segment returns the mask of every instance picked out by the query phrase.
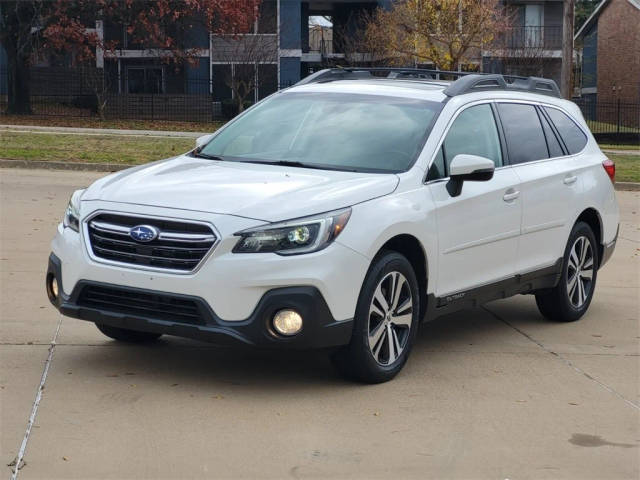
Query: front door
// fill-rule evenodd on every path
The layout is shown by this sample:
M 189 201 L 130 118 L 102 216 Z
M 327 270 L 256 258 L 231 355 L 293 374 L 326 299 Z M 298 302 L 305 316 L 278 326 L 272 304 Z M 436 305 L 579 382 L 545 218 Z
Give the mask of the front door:
M 503 155 L 492 107 L 487 103 L 468 107 L 459 114 L 447 133 L 429 174 L 428 187 L 435 203 L 438 238 L 438 258 L 436 296 L 443 297 L 508 278 L 514 274 L 518 239 L 521 221 L 521 205 L 519 195 L 519 179 L 511 167 L 503 167 Z M 477 155 L 493 160 L 496 166 L 494 177 L 488 181 L 464 183 L 461 194 L 455 198 L 450 195 L 446 187 L 449 164 L 455 155 L 463 153 Z

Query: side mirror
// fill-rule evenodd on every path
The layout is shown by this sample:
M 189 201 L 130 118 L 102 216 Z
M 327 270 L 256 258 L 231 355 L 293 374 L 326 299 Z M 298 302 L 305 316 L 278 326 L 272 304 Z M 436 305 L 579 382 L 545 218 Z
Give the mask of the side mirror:
M 208 135 L 201 136 L 197 138 L 195 143 L 198 150 L 200 148 L 209 142 L 213 136 L 212 134 L 208 134 Z
M 474 155 L 463 154 L 459 154 L 454 157 L 449 166 L 449 171 L 450 179 L 447 185 L 447 189 L 452 198 L 460 195 L 464 181 L 488 181 L 493 177 L 495 166 L 494 162 L 490 159 Z

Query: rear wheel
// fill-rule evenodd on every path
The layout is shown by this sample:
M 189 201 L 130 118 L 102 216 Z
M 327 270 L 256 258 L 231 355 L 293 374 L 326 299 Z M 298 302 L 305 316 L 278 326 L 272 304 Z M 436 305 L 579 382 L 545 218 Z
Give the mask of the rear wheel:
M 599 263 L 597 244 L 594 233 L 589 225 L 583 222 L 578 222 L 574 227 L 569 238 L 565 251 L 561 278 L 557 286 L 552 289 L 536 294 L 536 303 L 542 315 L 554 321 L 575 321 L 582 317 L 587 310 L 591 302 L 595 288 L 597 275 L 597 267 Z
M 381 383 L 392 379 L 403 367 L 408 357 L 417 331 L 419 306 L 419 297 L 418 284 L 412 266 L 405 257 L 395 252 L 384 252 L 376 257 L 365 279 L 357 304 L 353 335 L 350 344 L 337 352 L 332 359 L 339 370 L 350 378 L 369 383 Z
M 137 331 L 119 328 L 103 324 L 96 324 L 97 328 L 105 335 L 115 340 L 130 343 L 144 343 L 157 340 L 162 334 L 157 333 Z

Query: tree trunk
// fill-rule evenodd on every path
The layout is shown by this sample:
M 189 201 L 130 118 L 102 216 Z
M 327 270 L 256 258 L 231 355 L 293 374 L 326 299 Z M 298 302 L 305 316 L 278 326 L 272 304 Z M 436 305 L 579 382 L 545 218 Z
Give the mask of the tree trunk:
M 573 42 L 574 20 L 574 6 L 575 0 L 564 0 L 563 15 L 563 33 L 562 56 L 561 81 L 561 87 L 562 95 L 569 100 L 572 96 L 572 80 L 571 82 L 573 63 Z
M 15 51 L 7 50 L 8 62 L 8 108 L 7 113 L 12 114 L 32 114 L 30 99 L 30 71 L 28 59 L 22 58 Z

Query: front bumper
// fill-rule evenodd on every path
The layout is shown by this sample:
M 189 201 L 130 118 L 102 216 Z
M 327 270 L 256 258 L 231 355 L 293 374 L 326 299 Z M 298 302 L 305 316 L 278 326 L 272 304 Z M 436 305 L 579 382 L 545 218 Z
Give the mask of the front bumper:
M 220 318 L 203 298 L 196 296 L 170 293 L 86 280 L 78 281 L 69 295 L 65 294 L 61 261 L 53 252 L 48 260 L 47 281 L 53 274 L 59 283 L 59 296 L 51 302 L 61 313 L 67 316 L 120 328 L 166 334 L 223 344 L 237 343 L 262 347 L 291 348 L 319 348 L 346 345 L 351 339 L 353 320 L 335 321 L 323 296 L 317 288 L 309 286 L 275 288 L 266 292 L 248 317 L 240 321 L 226 321 Z M 171 315 L 155 313 L 151 308 L 146 314 L 134 309 L 130 312 L 116 301 L 99 306 L 86 301 L 83 292 L 90 288 L 114 289 L 132 298 L 160 298 L 193 305 L 193 310 L 198 312 L 197 321 L 172 321 Z M 275 312 L 284 308 L 293 308 L 303 316 L 303 327 L 300 333 L 291 337 L 286 337 L 275 335 L 269 325 Z

